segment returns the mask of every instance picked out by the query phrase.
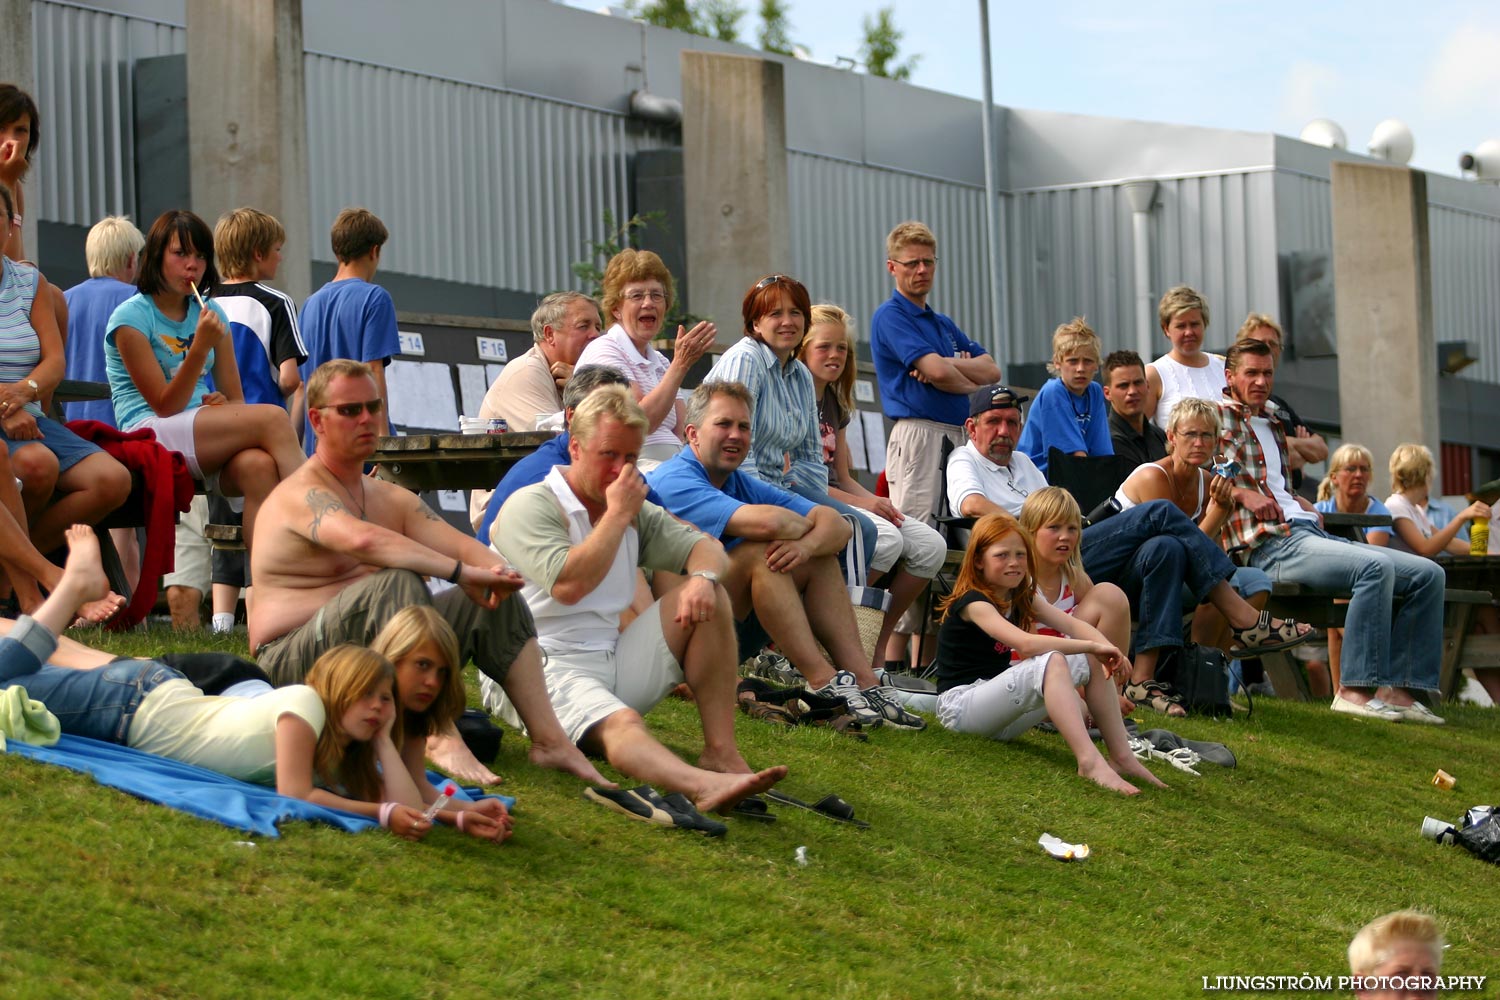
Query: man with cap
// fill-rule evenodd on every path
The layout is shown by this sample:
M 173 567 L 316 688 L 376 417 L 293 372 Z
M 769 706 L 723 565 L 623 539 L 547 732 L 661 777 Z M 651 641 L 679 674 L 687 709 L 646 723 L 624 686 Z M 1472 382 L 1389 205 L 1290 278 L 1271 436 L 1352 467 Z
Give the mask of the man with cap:
M 1017 516 L 1027 495 L 1049 484 L 1026 453 L 1015 450 L 1024 423 L 1020 405 L 1030 399 L 1001 384 L 990 384 L 975 390 L 968 395 L 968 417 L 963 426 L 969 441 L 950 455 L 947 468 L 947 492 L 950 510 L 955 515 L 973 517 L 1004 511 Z

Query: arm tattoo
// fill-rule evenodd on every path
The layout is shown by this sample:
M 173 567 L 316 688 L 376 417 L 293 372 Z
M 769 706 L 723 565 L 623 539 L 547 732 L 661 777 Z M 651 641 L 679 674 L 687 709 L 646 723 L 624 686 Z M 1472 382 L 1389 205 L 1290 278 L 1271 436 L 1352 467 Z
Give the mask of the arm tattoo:
M 326 515 L 346 511 L 345 506 L 336 495 L 329 491 L 314 487 L 308 491 L 306 498 L 307 506 L 312 514 L 308 532 L 310 540 L 316 544 L 320 544 L 318 535 L 321 522 Z
M 418 497 L 415 510 L 430 521 L 447 523 L 437 514 L 423 501 Z

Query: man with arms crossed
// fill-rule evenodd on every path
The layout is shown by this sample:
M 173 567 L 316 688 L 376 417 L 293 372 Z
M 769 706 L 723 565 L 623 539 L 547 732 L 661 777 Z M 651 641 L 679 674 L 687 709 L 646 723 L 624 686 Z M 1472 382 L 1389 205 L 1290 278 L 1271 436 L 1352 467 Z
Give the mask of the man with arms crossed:
M 505 503 L 493 534 L 495 545 L 525 577 L 524 598 L 535 614 L 540 644 L 547 654 L 545 675 L 548 693 L 568 738 L 591 752 L 600 753 L 623 774 L 687 795 L 700 811 L 725 809 L 776 784 L 788 770 L 780 765 L 754 773 L 739 753 L 734 738 L 735 687 L 733 613 L 721 579 L 729 567 L 721 545 L 646 501 L 647 487 L 635 464 L 648 429 L 648 418 L 624 386 L 598 388 L 575 409 L 570 426 L 570 464 L 555 467 L 541 483 L 523 488 Z M 700 714 L 705 746 L 695 767 L 680 759 L 652 736 L 641 717 L 686 679 Z M 621 613 L 632 605 L 640 566 L 686 574 L 687 578 L 620 631 Z M 501 716 L 516 723 L 515 713 L 504 704 Z
M 563 731 L 548 699 L 531 615 L 522 601 L 511 596 L 523 583 L 491 550 L 447 524 L 413 494 L 397 485 L 362 475 L 363 463 L 372 455 L 383 423 L 381 397 L 369 365 L 339 358 L 320 366 L 307 383 L 308 413 L 317 442 L 312 457 L 273 490 L 265 502 L 262 541 L 250 554 L 257 595 L 249 615 L 249 642 L 261 666 L 277 684 L 299 683 L 320 653 L 344 641 L 367 646 L 390 616 L 407 605 L 430 602 L 456 630 L 463 656 L 502 686 L 531 737 L 531 762 L 599 783 L 604 780 Z M 482 771 L 455 733 L 447 734 L 443 749 L 429 744 L 428 754 L 447 770 Z M 445 579 L 457 586 L 433 599 L 421 577 Z
M 687 446 L 648 476 L 670 513 L 689 521 L 727 545 L 730 565 L 724 580 L 745 647 L 759 648 L 768 634 L 816 693 L 844 698 L 853 717 L 864 725 L 921 730 L 926 721 L 902 708 L 892 688 L 880 685 L 863 650 L 838 556 L 852 533 L 839 512 L 777 488 L 739 470 L 750 448 L 752 398 L 742 383 L 718 381 L 696 388 L 686 409 Z

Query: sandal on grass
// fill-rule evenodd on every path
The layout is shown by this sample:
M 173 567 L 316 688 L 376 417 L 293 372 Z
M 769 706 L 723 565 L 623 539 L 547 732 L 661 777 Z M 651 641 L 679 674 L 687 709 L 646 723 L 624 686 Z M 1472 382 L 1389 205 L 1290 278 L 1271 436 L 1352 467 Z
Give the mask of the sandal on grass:
M 1166 682 L 1152 679 L 1141 682 L 1128 682 L 1124 689 L 1125 696 L 1138 706 L 1144 706 L 1165 715 L 1176 717 L 1186 716 L 1182 695 Z M 1174 707 L 1179 711 L 1173 712 Z
M 1245 628 L 1230 628 L 1234 652 L 1241 654 L 1250 654 L 1282 650 L 1301 644 L 1311 637 L 1313 631 L 1310 627 L 1302 626 L 1294 619 L 1273 619 L 1268 611 L 1261 611 L 1255 625 Z

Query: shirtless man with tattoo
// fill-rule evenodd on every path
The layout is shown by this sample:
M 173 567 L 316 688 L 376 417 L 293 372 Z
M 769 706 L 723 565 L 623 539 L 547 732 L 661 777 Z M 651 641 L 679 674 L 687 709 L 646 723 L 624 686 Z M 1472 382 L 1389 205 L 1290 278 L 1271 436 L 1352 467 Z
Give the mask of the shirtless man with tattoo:
M 523 581 L 494 551 L 450 526 L 409 490 L 362 474 L 363 463 L 373 454 L 383 422 L 381 394 L 367 364 L 338 358 L 318 367 L 307 383 L 308 417 L 318 445 L 309 460 L 274 489 L 261 508 L 250 566 L 256 594 L 249 616 L 249 642 L 260 664 L 277 684 L 299 683 L 321 652 L 345 641 L 367 646 L 393 613 L 413 603 L 433 604 L 458 633 L 463 658 L 499 683 L 528 732 L 532 762 L 608 785 L 563 730 L 548 699 L 534 624 L 525 603 L 514 595 Z M 499 780 L 472 758 L 455 731 L 428 742 L 428 757 L 463 779 L 492 783 Z M 434 598 L 424 583 L 423 576 L 449 580 L 458 586 Z

